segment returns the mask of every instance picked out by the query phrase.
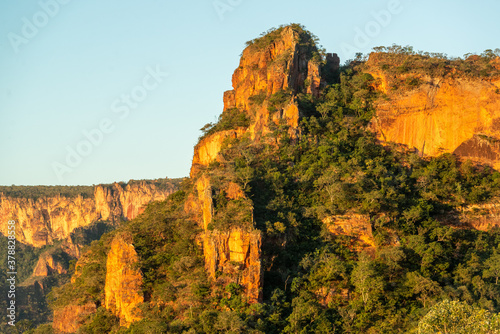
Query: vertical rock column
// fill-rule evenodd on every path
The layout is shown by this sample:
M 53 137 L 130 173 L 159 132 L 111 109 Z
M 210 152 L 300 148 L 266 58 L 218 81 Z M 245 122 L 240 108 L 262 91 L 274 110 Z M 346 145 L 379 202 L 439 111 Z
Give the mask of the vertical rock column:
M 138 260 L 138 256 L 132 243 L 132 236 L 128 233 L 124 233 L 116 236 L 111 243 L 111 248 L 107 258 L 107 263 L 105 289 L 105 305 L 107 309 L 120 318 L 120 325 L 129 327 L 131 323 L 142 319 L 140 312 L 135 308 L 145 301 L 141 290 L 142 280 L 142 274 L 136 267 Z

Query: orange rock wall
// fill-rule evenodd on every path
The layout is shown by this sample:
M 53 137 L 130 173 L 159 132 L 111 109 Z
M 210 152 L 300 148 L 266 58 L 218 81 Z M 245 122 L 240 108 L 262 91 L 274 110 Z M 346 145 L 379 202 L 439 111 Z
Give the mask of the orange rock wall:
M 366 71 L 374 76 L 379 82 L 377 89 L 387 95 L 387 99 L 380 99 L 376 105 L 376 115 L 372 121 L 372 127 L 382 141 L 401 143 L 415 149 L 425 155 L 434 156 L 444 153 L 456 153 L 460 155 L 461 150 L 456 151 L 461 145 L 471 140 L 477 135 L 483 135 L 495 139 L 500 139 L 500 95 L 498 91 L 500 80 L 492 81 L 478 78 L 474 79 L 463 78 L 458 75 L 441 78 L 435 78 L 419 76 L 423 83 L 417 88 L 412 90 L 404 89 L 392 90 L 388 76 L 376 67 L 376 53 L 367 63 L 368 67 Z M 468 152 L 467 156 L 483 162 L 491 162 L 496 168 L 500 168 L 500 161 L 491 161 L 491 156 L 486 156 L 482 159 L 480 152 Z
M 208 166 L 211 162 L 216 160 L 220 151 L 225 140 L 230 139 L 240 138 L 245 132 L 245 128 L 238 128 L 240 129 L 233 130 L 221 131 L 213 134 L 203 139 L 196 145 L 194 153 L 190 175 L 192 177 L 199 171 L 200 167 L 204 166 Z
M 250 302 L 256 302 L 261 300 L 262 273 L 260 256 L 261 252 L 261 233 L 256 230 L 243 230 L 239 228 L 233 228 L 229 231 L 209 230 L 209 224 L 213 222 L 214 208 L 212 194 L 212 187 L 208 175 L 201 175 L 195 183 L 196 198 L 191 198 L 186 204 L 186 211 L 193 213 L 198 217 L 200 226 L 205 230 L 199 237 L 200 243 L 203 248 L 206 269 L 212 279 L 216 279 L 216 273 L 219 272 L 231 275 L 240 284 L 245 288 L 245 294 Z M 224 190 L 228 198 L 234 200 L 246 197 L 244 193 L 237 184 L 230 182 Z
M 36 247 L 42 247 L 52 243 L 56 240 L 66 239 L 75 228 L 87 226 L 98 220 L 106 220 L 116 222 L 122 219 L 130 220 L 134 218 L 143 210 L 145 205 L 152 201 L 163 200 L 176 189 L 172 188 L 166 191 L 157 189 L 154 185 L 143 183 L 128 185 L 123 189 L 117 182 L 111 188 L 99 185 L 94 188 L 94 198 L 84 198 L 80 196 L 75 198 L 69 198 L 61 196 L 40 198 L 36 200 L 23 198 L 12 198 L 0 194 L 0 221 L 16 220 L 16 237 L 18 241 Z M 0 233 L 7 236 L 7 224 L 0 224 Z

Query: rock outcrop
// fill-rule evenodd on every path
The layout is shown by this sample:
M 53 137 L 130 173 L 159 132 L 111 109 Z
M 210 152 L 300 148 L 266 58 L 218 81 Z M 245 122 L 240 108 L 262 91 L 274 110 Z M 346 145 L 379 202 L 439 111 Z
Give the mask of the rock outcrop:
M 234 228 L 227 232 L 217 231 L 205 231 L 202 237 L 205 262 L 209 275 L 212 279 L 216 279 L 217 272 L 233 276 L 236 283 L 241 284 L 245 289 L 245 293 L 249 303 L 259 302 L 262 298 L 262 292 L 261 249 L 262 237 L 260 231 L 254 230 L 250 231 Z
M 379 100 L 376 106 L 376 116 L 372 121 L 372 127 L 383 141 L 400 143 L 417 150 L 423 155 L 434 156 L 444 153 L 453 153 L 477 162 L 486 163 L 500 169 L 500 151 L 498 142 L 500 138 L 500 78 L 467 77 L 456 70 L 449 75 L 435 76 L 419 73 L 389 74 L 380 68 L 379 63 L 384 59 L 384 54 L 372 53 L 364 70 L 378 79 L 377 89 L 387 97 Z M 394 81 L 403 81 L 414 80 L 415 87 L 394 89 Z
M 189 214 L 193 215 L 203 229 L 202 233 L 198 238 L 199 242 L 203 249 L 206 269 L 210 278 L 216 281 L 218 274 L 224 274 L 230 277 L 232 281 L 243 286 L 248 301 L 252 303 L 260 301 L 262 297 L 262 290 L 261 250 L 262 238 L 261 233 L 253 227 L 253 217 L 249 217 L 247 221 L 240 221 L 240 226 L 235 226 L 222 231 L 212 227 L 216 213 L 213 196 L 215 187 L 211 183 L 210 177 L 204 174 L 199 176 L 194 187 L 196 196 L 192 196 L 185 202 L 185 211 Z M 230 182 L 219 190 L 224 191 L 228 200 L 238 200 L 246 198 L 244 193 L 237 184 Z
M 111 244 L 111 248 L 107 256 L 105 290 L 105 307 L 120 319 L 120 325 L 128 327 L 132 322 L 141 320 L 140 312 L 135 308 L 145 301 L 141 290 L 142 280 L 142 274 L 137 267 L 138 260 L 138 256 L 132 243 L 132 235 L 128 233 L 123 233 L 115 236 Z
M 301 116 L 297 100 L 297 93 L 307 93 L 317 97 L 320 93 L 320 89 L 325 86 L 324 72 L 333 73 L 339 68 L 339 57 L 335 54 L 327 54 L 326 59 L 326 65 L 321 63 L 319 53 L 310 34 L 297 27 L 287 26 L 274 31 L 264 37 L 250 42 L 248 47 L 243 51 L 239 66 L 235 71 L 232 78 L 233 90 L 227 91 L 223 94 L 224 104 L 223 114 L 235 109 L 244 114 L 251 120 L 248 127 L 217 132 L 201 140 L 195 147 L 193 162 L 190 176 L 194 176 L 201 166 L 206 166 L 216 159 L 225 138 L 238 138 L 247 134 L 254 140 L 258 140 L 270 132 L 272 125 L 282 122 L 288 125 L 292 136 L 297 135 L 299 120 Z M 279 99 L 272 99 L 273 95 L 280 94 Z
M 216 161 L 223 144 L 226 139 L 234 139 L 242 137 L 246 130 L 243 128 L 233 130 L 221 131 L 202 139 L 196 146 L 194 153 L 190 175 L 192 177 L 197 174 L 197 173 L 202 166 L 208 166 L 212 161 Z
M 500 203 L 496 201 L 492 203 L 471 205 L 464 207 L 458 212 L 456 217 L 446 217 L 449 219 L 442 219 L 446 222 L 450 221 L 454 225 L 460 224 L 460 223 L 478 230 L 485 231 L 500 227 Z
M 16 237 L 19 242 L 37 247 L 41 247 L 51 244 L 56 240 L 67 239 L 74 230 L 80 227 L 86 227 L 99 220 L 116 223 L 122 220 L 131 220 L 144 210 L 144 206 L 152 201 L 164 200 L 167 196 L 175 191 L 176 187 L 174 183 L 164 189 L 158 188 L 155 184 L 142 181 L 135 183 L 130 183 L 124 186 L 116 183 L 109 186 L 101 185 L 94 187 L 94 198 L 84 198 L 80 196 L 73 198 L 63 196 L 43 197 L 37 199 L 10 197 L 0 193 L 0 221 L 16 220 Z M 7 224 L 2 224 L 0 231 L 3 235 L 7 235 Z
M 375 247 L 370 219 L 369 215 L 353 214 L 349 214 L 347 215 L 329 216 L 324 219 L 323 222 L 329 232 L 335 235 L 345 235 L 353 237 L 361 241 L 365 245 L 369 247 Z

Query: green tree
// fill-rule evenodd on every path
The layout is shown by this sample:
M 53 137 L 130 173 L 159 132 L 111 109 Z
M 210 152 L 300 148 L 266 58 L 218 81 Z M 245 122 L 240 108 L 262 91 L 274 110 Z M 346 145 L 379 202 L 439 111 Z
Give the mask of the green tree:
M 418 334 L 433 334 L 437 333 L 450 334 L 491 334 L 500 332 L 500 318 L 499 314 L 492 314 L 486 310 L 471 306 L 463 302 L 456 301 L 445 300 L 433 306 L 425 316 L 419 321 L 418 328 Z
M 410 287 L 413 294 L 417 295 L 417 299 L 423 303 L 424 308 L 427 307 L 427 304 L 432 298 L 437 296 L 442 290 L 438 283 L 429 278 L 423 276 L 417 272 L 411 272 L 407 274 L 407 280 L 406 284 Z
M 495 278 L 495 284 L 498 285 L 498 280 L 500 276 L 500 254 L 495 250 L 494 254 L 487 260 L 485 261 L 484 266 L 485 264 L 485 269 L 483 272 L 483 277 L 486 278 Z
M 383 290 L 383 277 L 378 275 L 374 263 L 366 253 L 362 253 L 353 270 L 351 276 L 351 283 L 356 287 L 356 292 L 360 294 L 363 302 L 366 305 L 371 300 L 376 298 Z

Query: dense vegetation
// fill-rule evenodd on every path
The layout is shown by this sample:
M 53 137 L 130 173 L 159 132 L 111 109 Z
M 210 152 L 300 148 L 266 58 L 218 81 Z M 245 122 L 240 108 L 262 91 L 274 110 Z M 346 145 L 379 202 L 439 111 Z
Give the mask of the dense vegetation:
M 159 178 L 161 179 L 143 180 L 136 180 L 130 179 L 128 183 L 122 182 L 117 183 L 124 189 L 127 185 L 131 186 L 138 185 L 142 183 L 153 186 L 157 189 L 161 191 L 174 190 L 178 188 L 183 179 L 181 178 L 172 179 L 168 178 Z M 106 184 L 102 186 L 111 187 L 114 184 Z
M 39 198 L 61 196 L 71 198 L 81 196 L 84 198 L 93 198 L 94 194 L 94 190 L 93 186 L 17 186 L 13 185 L 11 186 L 0 186 L 0 193 L 4 193 L 3 194 L 8 197 L 19 198 L 29 198 L 35 200 Z
M 319 99 L 299 93 L 298 101 L 304 116 L 298 138 L 291 138 L 286 124 L 277 124 L 268 139 L 257 142 L 245 137 L 226 141 L 220 158 L 204 171 L 211 180 L 215 211 L 213 224 L 209 229 L 228 230 L 233 227 L 256 228 L 263 232 L 262 265 L 265 269 L 263 303 L 249 304 L 238 283 L 229 281 L 221 273 L 214 282 L 207 278 L 203 266 L 202 253 L 196 239 L 198 228 L 184 210 L 186 199 L 196 191 L 191 180 L 185 180 L 180 190 L 164 202 L 151 204 L 142 215 L 91 245 L 75 283 L 52 291 L 52 308 L 58 308 L 73 302 L 103 304 L 105 255 L 114 232 L 131 231 L 140 260 L 139 265 L 144 277 L 143 289 L 145 302 L 141 309 L 144 319 L 127 328 L 119 328 L 117 319 L 102 307 L 86 321 L 79 333 L 436 333 L 498 333 L 500 329 L 500 232 L 498 228 L 485 232 L 468 228 L 457 213 L 461 207 L 499 199 L 500 174 L 486 166 L 479 166 L 447 154 L 434 158 L 421 157 L 418 153 L 396 145 L 381 145 L 366 127 L 373 114 L 373 103 L 379 96 L 373 88 L 374 78 L 363 71 L 363 64 L 357 62 L 343 68 L 339 77 L 326 88 Z M 370 225 L 369 238 L 373 244 L 367 244 L 358 236 L 331 232 L 326 226 L 327 220 L 354 215 L 362 216 Z M 444 59 L 397 49 L 393 54 L 404 63 L 412 61 L 427 63 L 417 68 L 425 70 L 455 65 Z M 236 108 L 224 113 L 217 124 L 202 129 L 207 134 L 249 125 Z M 238 183 L 247 198 L 229 200 L 224 192 L 230 182 Z M 270 43 L 275 37 L 274 29 L 265 39 L 252 41 L 248 44 L 257 47 Z M 273 108 L 279 107 L 283 97 L 277 94 Z M 255 96 L 253 103 L 262 103 L 267 96 Z M 49 330 L 44 326 L 31 333 L 45 333 Z M 447 75 L 438 71 L 431 75 Z

